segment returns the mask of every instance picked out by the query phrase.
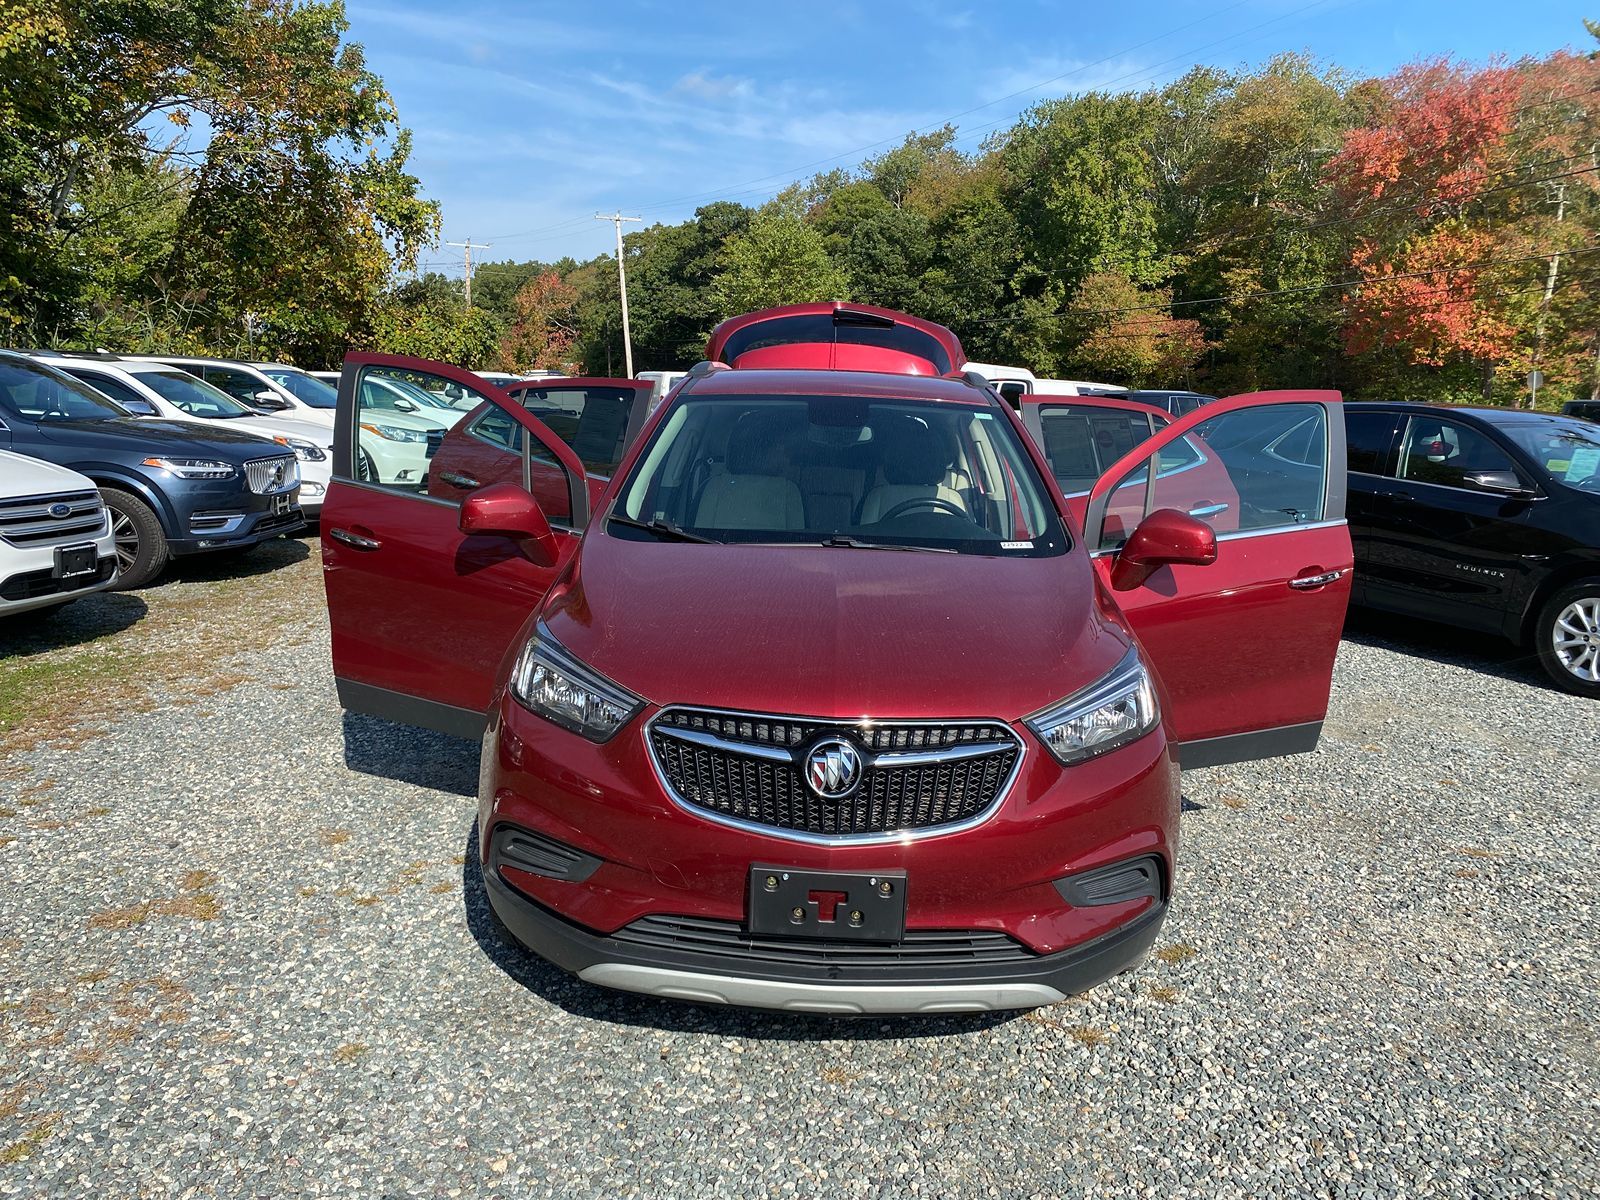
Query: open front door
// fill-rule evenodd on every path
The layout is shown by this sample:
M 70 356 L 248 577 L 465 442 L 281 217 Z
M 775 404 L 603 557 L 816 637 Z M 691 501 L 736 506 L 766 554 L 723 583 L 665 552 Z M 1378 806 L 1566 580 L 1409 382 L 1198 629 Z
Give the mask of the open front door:
M 1314 749 L 1327 711 L 1332 671 L 1351 587 L 1352 547 L 1344 517 L 1346 468 L 1343 414 L 1338 392 L 1282 391 L 1235 397 L 1209 404 L 1153 434 L 1110 467 L 1088 492 L 1084 536 L 1106 587 L 1112 589 L 1165 690 L 1168 724 L 1184 767 L 1207 766 Z M 1124 544 L 1146 517 L 1171 509 L 1210 525 L 1216 537 L 1216 560 L 1205 565 L 1166 564 L 1139 580 L 1139 572 L 1115 571 Z
M 442 363 L 387 355 L 351 354 L 345 361 L 340 384 L 334 452 L 334 477 L 322 511 L 323 558 L 338 694 L 346 709 L 468 737 L 480 734 L 499 668 L 512 640 L 566 565 L 588 519 L 589 497 L 583 466 L 570 448 L 510 397 L 471 373 Z M 542 543 L 523 537 L 460 532 L 461 507 L 472 493 L 494 484 L 511 485 L 535 496 L 554 535 Z

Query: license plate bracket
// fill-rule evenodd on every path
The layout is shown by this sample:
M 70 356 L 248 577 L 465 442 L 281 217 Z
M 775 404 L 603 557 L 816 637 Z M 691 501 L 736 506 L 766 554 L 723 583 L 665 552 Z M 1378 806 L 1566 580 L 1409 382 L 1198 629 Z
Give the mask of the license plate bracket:
M 96 546 L 92 543 L 81 545 L 58 547 L 54 552 L 53 577 L 59 579 L 71 579 L 94 575 L 98 569 L 98 556 Z
M 279 515 L 289 512 L 293 504 L 294 497 L 293 493 L 285 492 L 272 497 L 271 515 Z
M 905 870 L 858 872 L 819 872 L 755 863 L 749 873 L 748 927 L 752 935 L 847 941 L 898 942 L 904 937 L 907 881 Z

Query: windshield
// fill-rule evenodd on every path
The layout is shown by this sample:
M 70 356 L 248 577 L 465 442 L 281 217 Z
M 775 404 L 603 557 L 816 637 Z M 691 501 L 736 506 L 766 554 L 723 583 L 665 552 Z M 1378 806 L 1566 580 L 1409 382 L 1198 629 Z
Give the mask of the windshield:
M 125 417 L 131 415 L 113 400 L 64 374 L 41 365 L 0 358 L 0 399 L 17 415 L 40 421 L 80 420 Z
M 1498 428 L 1556 480 L 1587 491 L 1600 492 L 1600 426 L 1572 418 L 1552 415 L 1547 417 L 1533 417 L 1497 423 Z
M 248 408 L 213 386 L 181 371 L 141 372 L 135 374 L 139 381 L 189 416 L 205 419 L 228 419 L 255 415 L 254 410 Z
M 649 538 L 665 529 L 723 543 L 864 544 L 984 555 L 1043 556 L 1065 552 L 1068 540 L 1032 462 L 1005 416 L 992 408 L 957 403 L 836 396 L 722 396 L 678 402 L 638 460 L 612 514 L 658 528 L 647 532 L 614 520 L 608 531 L 619 537 Z
M 262 368 L 262 372 L 270 379 L 287 390 L 310 407 L 322 409 L 335 409 L 337 404 L 337 391 L 325 382 L 302 372 L 277 368 Z

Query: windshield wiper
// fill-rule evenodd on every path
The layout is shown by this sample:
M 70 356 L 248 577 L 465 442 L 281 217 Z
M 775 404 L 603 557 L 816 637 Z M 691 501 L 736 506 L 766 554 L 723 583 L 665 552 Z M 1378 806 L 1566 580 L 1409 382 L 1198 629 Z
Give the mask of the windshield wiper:
M 667 539 L 700 544 L 722 544 L 716 539 L 705 537 L 688 531 L 665 519 L 657 518 L 647 521 L 640 521 L 620 514 L 612 514 L 609 520 L 631 528 L 643 530 Z
M 942 553 L 959 553 L 952 548 L 905 544 L 888 544 L 865 541 L 845 534 L 834 534 L 821 541 L 820 545 L 828 547 L 879 550 Z

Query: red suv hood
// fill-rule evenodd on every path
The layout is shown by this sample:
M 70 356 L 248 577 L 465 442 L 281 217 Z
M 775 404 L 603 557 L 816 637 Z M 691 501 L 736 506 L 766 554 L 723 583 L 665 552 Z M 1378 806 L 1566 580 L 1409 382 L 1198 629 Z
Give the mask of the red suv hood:
M 1081 552 L 1050 558 L 1000 558 L 817 547 L 730 546 L 624 541 L 593 529 L 585 540 L 570 585 L 553 598 L 545 619 L 554 636 L 580 659 L 651 702 L 823 717 L 985 717 L 1015 720 L 1098 679 L 1115 666 L 1127 644 L 1104 620 L 1095 602 L 1091 568 Z

